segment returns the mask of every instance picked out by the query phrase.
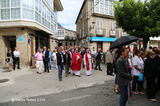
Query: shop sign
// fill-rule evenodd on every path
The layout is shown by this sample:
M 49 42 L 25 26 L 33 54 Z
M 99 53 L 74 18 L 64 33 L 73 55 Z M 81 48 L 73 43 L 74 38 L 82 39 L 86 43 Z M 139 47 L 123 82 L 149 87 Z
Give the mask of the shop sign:
M 18 41 L 23 41 L 23 36 L 19 36 L 18 39 Z
M 30 45 L 30 37 L 28 37 L 28 45 Z

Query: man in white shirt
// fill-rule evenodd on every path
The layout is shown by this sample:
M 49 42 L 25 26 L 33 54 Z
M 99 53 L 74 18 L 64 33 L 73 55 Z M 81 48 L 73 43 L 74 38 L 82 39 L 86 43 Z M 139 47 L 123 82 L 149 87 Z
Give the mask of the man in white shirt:
M 18 65 L 17 69 L 20 69 L 19 59 L 20 53 L 21 52 L 19 52 L 17 47 L 15 47 L 15 51 L 13 53 L 14 57 L 14 61 L 13 70 L 15 70 L 16 61 L 17 63 L 18 61 Z
M 92 50 L 91 48 L 91 54 L 94 55 L 96 54 L 96 51 L 94 46 Z

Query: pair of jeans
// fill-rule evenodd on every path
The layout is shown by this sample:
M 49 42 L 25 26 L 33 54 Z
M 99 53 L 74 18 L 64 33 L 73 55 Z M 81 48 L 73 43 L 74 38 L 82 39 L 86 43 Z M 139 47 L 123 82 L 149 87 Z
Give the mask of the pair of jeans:
M 126 106 L 126 103 L 128 99 L 128 87 L 126 86 L 119 86 L 120 90 L 120 105 L 118 106 Z M 130 98 L 132 94 L 131 91 L 131 86 L 130 88 Z
M 59 79 L 62 79 L 62 77 L 63 65 L 58 65 L 58 75 Z

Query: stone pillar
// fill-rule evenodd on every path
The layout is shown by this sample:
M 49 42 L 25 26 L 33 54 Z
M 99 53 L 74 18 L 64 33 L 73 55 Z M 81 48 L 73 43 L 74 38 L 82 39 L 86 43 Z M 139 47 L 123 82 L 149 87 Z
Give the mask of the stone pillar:
M 103 42 L 103 52 L 107 52 L 107 51 L 110 47 L 110 42 Z
M 0 32 L 0 41 L 1 45 L 0 43 L 0 49 L 1 51 L 5 51 L 4 41 L 2 36 L 2 32 Z M 1 52 L 0 59 L 0 64 L 5 64 L 5 52 Z
M 28 51 L 29 51 L 27 46 L 28 44 L 28 36 L 26 28 L 25 30 L 23 30 L 17 31 L 16 38 L 16 44 L 20 53 L 20 66 L 28 66 L 28 59 L 29 55 Z M 23 41 L 19 41 L 19 37 L 22 36 L 23 37 Z
M 58 46 L 56 42 L 56 40 L 50 39 L 50 47 L 51 51 L 55 50 L 55 47 L 59 47 Z

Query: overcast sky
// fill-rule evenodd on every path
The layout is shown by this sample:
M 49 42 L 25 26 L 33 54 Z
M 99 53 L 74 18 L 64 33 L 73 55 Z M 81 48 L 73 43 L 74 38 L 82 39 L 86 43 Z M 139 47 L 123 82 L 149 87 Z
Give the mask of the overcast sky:
M 64 11 L 58 13 L 58 22 L 64 27 L 68 29 L 70 29 L 76 31 L 76 27 L 75 22 L 81 7 L 83 2 L 83 0 L 61 0 L 62 6 L 63 4 Z

